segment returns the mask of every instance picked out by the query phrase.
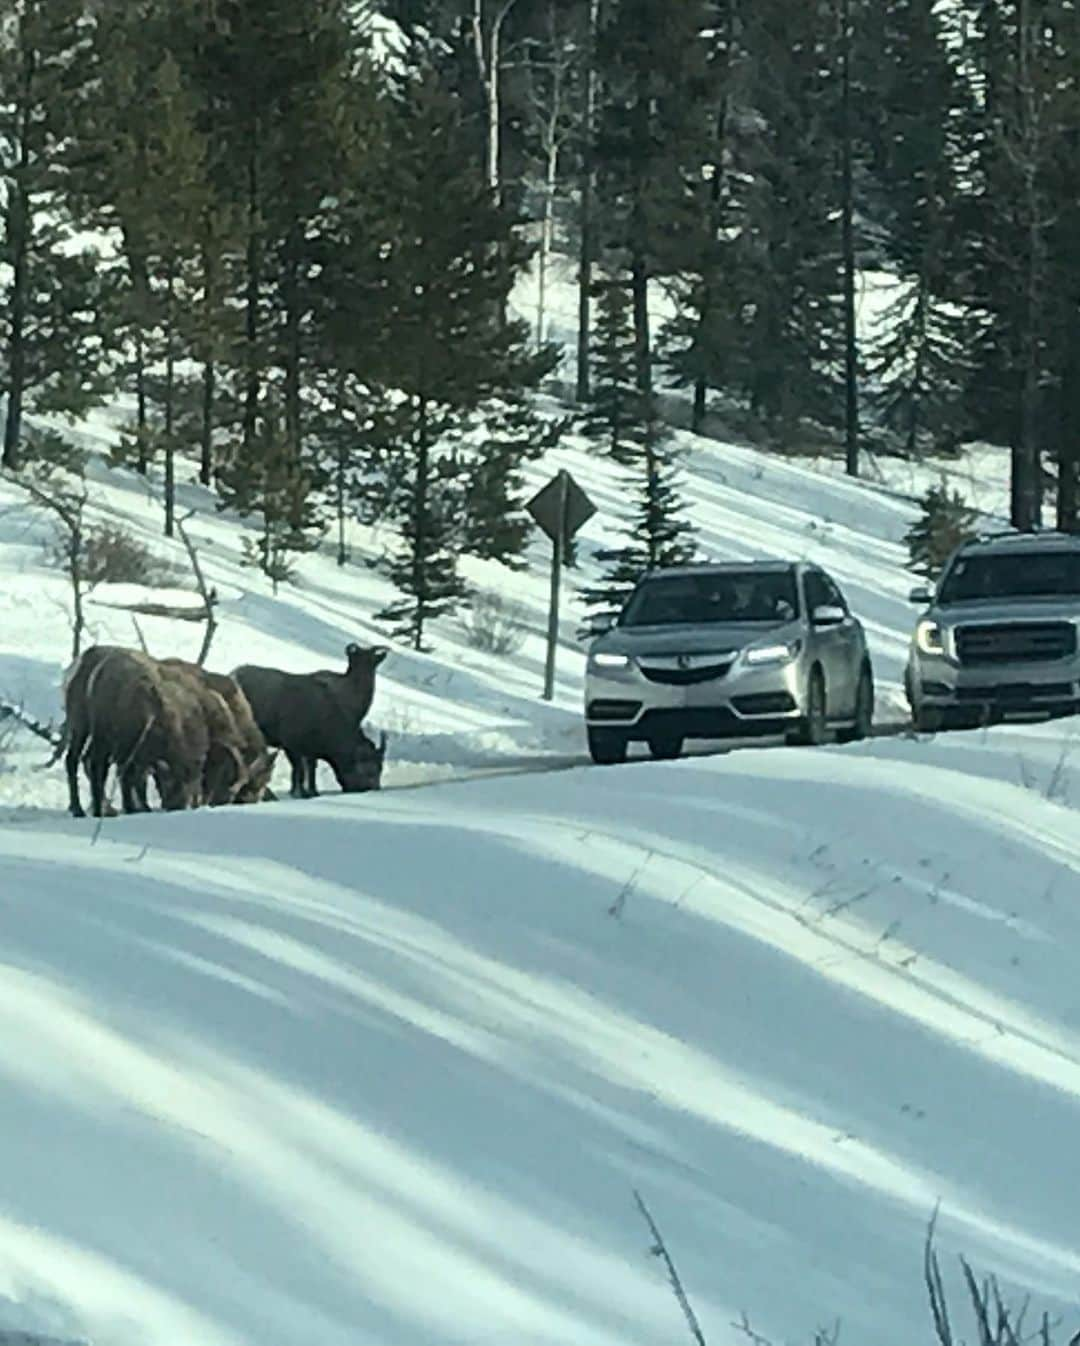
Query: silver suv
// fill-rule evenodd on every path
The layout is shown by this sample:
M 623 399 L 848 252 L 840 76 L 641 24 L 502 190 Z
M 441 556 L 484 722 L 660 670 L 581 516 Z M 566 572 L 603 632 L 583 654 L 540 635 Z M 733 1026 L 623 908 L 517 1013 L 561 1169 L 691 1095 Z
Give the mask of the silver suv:
M 851 614 L 838 586 L 818 567 L 793 563 L 761 562 L 684 567 L 652 571 L 639 580 L 612 628 L 599 636 L 590 647 L 586 671 L 585 714 L 590 754 L 596 763 L 625 761 L 629 741 L 645 741 L 656 759 L 680 755 L 685 739 L 784 734 L 791 743 L 821 744 L 833 726 L 842 742 L 865 737 L 872 727 L 874 693 L 871 666 L 862 625 Z
M 1013 533 L 980 537 L 957 548 L 946 565 L 935 590 L 924 586 L 911 591 L 911 601 L 926 606 L 912 635 L 905 685 L 916 728 L 929 731 L 952 727 L 973 727 L 1006 719 L 1047 719 L 1080 711 L 1080 536 L 1051 533 L 1031 534 Z

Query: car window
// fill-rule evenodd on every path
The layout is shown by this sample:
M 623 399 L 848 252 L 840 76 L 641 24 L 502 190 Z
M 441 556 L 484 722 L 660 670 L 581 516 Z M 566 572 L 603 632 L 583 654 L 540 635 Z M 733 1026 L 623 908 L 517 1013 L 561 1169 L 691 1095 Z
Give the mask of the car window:
M 830 596 L 825 577 L 823 573 L 818 571 L 807 571 L 804 578 L 804 584 L 807 608 L 811 613 L 820 606 L 832 606 L 833 600 Z
M 798 615 L 799 603 L 793 571 L 733 571 L 700 575 L 656 576 L 644 581 L 630 598 L 619 620 L 623 627 L 730 622 L 766 622 L 779 623 L 792 620 Z
M 848 613 L 848 606 L 839 587 L 831 577 L 823 571 L 819 573 L 827 596 L 824 602 L 829 605 L 838 607 Z
M 1003 598 L 1080 597 L 1080 552 L 1011 552 L 1007 554 L 959 556 L 945 577 L 941 589 L 940 602 L 947 603 Z

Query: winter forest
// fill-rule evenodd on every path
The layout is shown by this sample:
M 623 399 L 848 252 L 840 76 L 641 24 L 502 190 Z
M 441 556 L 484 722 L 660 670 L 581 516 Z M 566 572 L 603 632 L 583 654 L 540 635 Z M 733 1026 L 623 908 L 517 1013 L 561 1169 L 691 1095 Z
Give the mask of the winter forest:
M 554 444 L 571 420 L 627 474 L 627 536 L 610 554 L 606 602 L 645 566 L 681 560 L 692 548 L 659 392 L 681 387 L 696 429 L 716 401 L 737 410 L 758 441 L 791 452 L 806 436 L 829 436 L 856 475 L 865 449 L 909 457 L 983 438 L 1012 450 L 1012 523 L 1080 528 L 1080 106 L 1080 12 L 1073 0 L 382 0 L 377 10 L 359 0 L 1 0 L 0 152 L 2 156 L 4 468 L 20 475 L 79 471 L 63 432 L 31 429 L 23 413 L 73 420 L 121 395 L 133 406 L 119 455 L 129 468 L 162 471 L 164 533 L 174 533 L 177 465 L 190 462 L 225 507 L 257 522 L 249 560 L 276 582 L 290 578 L 290 557 L 330 534 L 346 564 L 345 519 L 391 522 L 402 542 L 385 563 L 399 599 L 380 616 L 396 634 L 422 649 L 425 625 L 461 599 L 460 554 L 514 561 L 527 536 L 519 467 Z M 557 253 L 578 267 L 579 349 L 562 351 L 548 341 L 543 312 L 544 271 Z M 895 301 L 877 340 L 856 341 L 856 291 L 866 269 L 896 277 Z M 512 315 L 506 299 L 525 266 L 539 266 L 541 302 L 534 323 Z M 558 386 L 574 404 L 567 419 L 538 411 L 534 394 Z M 676 315 L 659 323 L 649 301 L 660 285 Z

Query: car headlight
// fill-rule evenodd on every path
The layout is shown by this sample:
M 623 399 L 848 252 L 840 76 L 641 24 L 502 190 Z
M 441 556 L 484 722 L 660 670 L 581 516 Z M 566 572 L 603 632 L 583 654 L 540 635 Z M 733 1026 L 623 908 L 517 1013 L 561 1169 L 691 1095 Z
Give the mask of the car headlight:
M 944 650 L 943 631 L 937 622 L 926 620 L 920 622 L 916 628 L 915 637 L 918 648 L 924 653 L 933 655 L 942 654 Z
M 745 651 L 743 656 L 746 663 L 754 666 L 786 663 L 798 656 L 801 646 L 801 642 L 797 640 L 793 642 L 763 646 L 753 647 Z
M 629 668 L 630 662 L 628 655 L 606 652 L 595 652 L 590 657 L 590 662 L 596 669 L 615 670 Z

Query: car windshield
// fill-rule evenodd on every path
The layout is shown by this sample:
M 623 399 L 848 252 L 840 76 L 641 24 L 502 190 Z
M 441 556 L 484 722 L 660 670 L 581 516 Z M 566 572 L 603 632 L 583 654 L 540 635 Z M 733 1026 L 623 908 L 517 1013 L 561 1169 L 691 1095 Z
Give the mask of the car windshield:
M 619 625 L 627 627 L 685 624 L 759 622 L 778 623 L 794 619 L 798 613 L 798 600 L 794 571 L 735 571 L 697 575 L 657 576 L 644 582 L 631 597 L 621 616 Z
M 1080 552 L 1022 552 L 1009 554 L 960 556 L 945 577 L 940 596 L 942 604 L 1002 598 L 1080 597 Z

